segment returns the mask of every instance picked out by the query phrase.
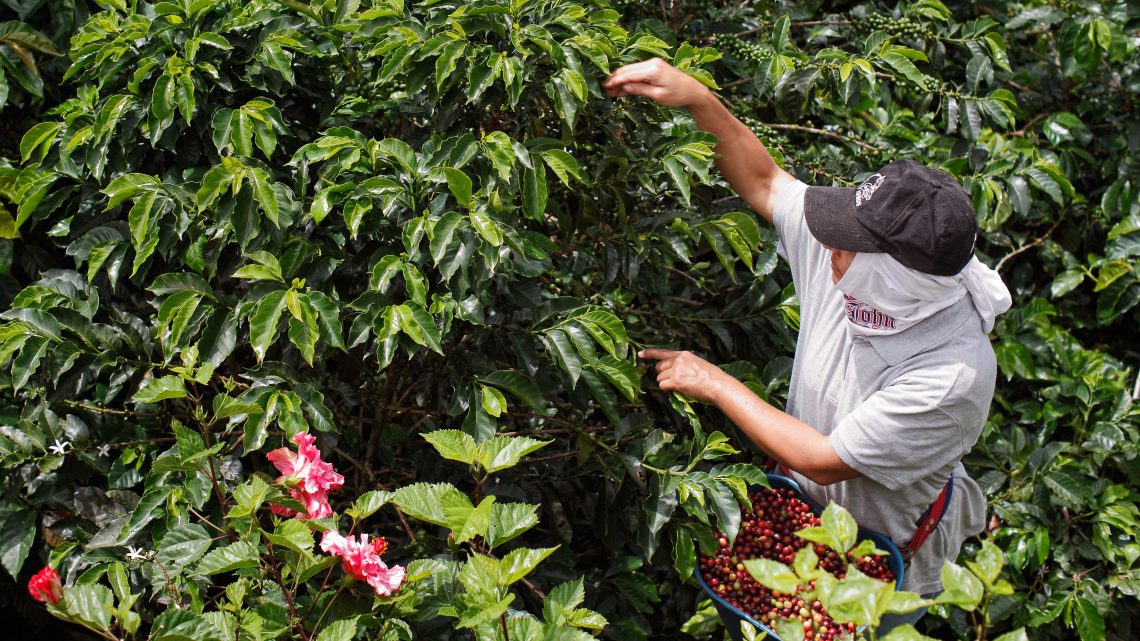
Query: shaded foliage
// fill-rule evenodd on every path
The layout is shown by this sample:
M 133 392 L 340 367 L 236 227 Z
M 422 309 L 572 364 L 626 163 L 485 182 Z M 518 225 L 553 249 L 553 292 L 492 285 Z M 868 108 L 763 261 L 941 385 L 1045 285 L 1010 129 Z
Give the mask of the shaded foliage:
M 598 632 L 600 616 L 611 639 L 717 634 L 688 577 L 696 546 L 712 546 L 710 526 L 732 533 L 739 520 L 735 499 L 761 476 L 723 418 L 644 387 L 633 352 L 644 344 L 699 349 L 774 403 L 782 403 L 797 324 L 796 298 L 776 257 L 775 239 L 711 172 L 714 139 L 695 131 L 686 113 L 605 98 L 598 85 L 616 65 L 658 55 L 713 85 L 785 166 L 813 184 L 852 184 L 892 158 L 913 158 L 956 174 L 973 198 L 983 232 L 978 252 L 1002 272 L 1018 303 L 994 331 L 1002 376 L 987 429 L 968 465 L 993 499 L 993 542 L 1006 551 L 1013 595 L 999 596 L 983 614 L 944 610 L 923 624 L 940 637 L 988 635 L 1026 626 L 1048 638 L 1130 638 L 1136 590 L 1136 488 L 1135 329 L 1140 321 L 1136 9 L 1124 3 L 851 3 L 829 10 L 814 3 L 751 4 L 703 0 L 662 3 L 480 0 L 472 3 L 201 1 L 84 4 L 7 1 L 0 33 L 4 126 L 0 181 L 0 271 L 2 277 L 0 464 L 9 480 L 0 510 L 5 570 L 24 579 L 49 560 L 94 603 L 137 594 L 140 631 L 183 601 L 200 618 L 171 622 L 208 637 L 236 620 L 257 635 L 326 633 L 453 638 L 499 634 L 500 612 L 519 613 L 511 639 Z M 299 431 L 313 431 L 347 483 L 332 499 L 341 519 L 391 538 L 393 558 L 424 563 L 395 601 L 374 601 L 354 589 L 338 600 L 319 582 L 272 580 L 278 562 L 300 578 L 316 560 L 312 537 L 260 510 L 266 453 Z M 511 555 L 529 558 L 527 578 L 487 569 Z M 130 549 L 172 549 L 172 558 L 127 559 Z M 310 612 L 291 617 L 286 593 Z M 214 526 L 241 539 L 226 548 Z

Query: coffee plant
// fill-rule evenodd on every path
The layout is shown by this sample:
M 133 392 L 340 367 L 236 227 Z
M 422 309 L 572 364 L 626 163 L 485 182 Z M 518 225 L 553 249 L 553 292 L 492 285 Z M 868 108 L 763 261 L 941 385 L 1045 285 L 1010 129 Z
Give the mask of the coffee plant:
M 691 577 L 701 554 L 717 554 L 719 534 L 735 545 L 764 461 L 721 415 L 654 389 L 633 354 L 646 344 L 698 350 L 775 404 L 783 403 L 798 324 L 797 301 L 771 232 L 716 177 L 712 137 L 695 130 L 687 113 L 605 95 L 599 85 L 616 66 L 658 56 L 713 87 L 788 169 L 812 184 L 853 185 L 887 161 L 908 157 L 955 174 L 972 197 L 980 222 L 979 255 L 1002 273 L 1016 300 L 992 333 L 1001 371 L 989 422 L 966 466 L 990 496 L 991 527 L 942 573 L 948 591 L 929 604 L 880 582 L 854 586 L 832 617 L 873 628 L 883 612 L 932 606 L 917 628 L 938 639 L 1132 639 L 1139 584 L 1137 528 L 1140 283 L 1140 67 L 1140 8 L 1089 1 L 746 3 L 732 1 L 442 0 L 3 0 L 0 14 L 0 465 L 6 481 L 0 504 L 0 606 L 19 635 L 119 639 L 620 639 L 724 637 L 724 627 Z M 781 581 L 810 582 L 815 564 L 793 558 L 792 570 L 767 569 Z

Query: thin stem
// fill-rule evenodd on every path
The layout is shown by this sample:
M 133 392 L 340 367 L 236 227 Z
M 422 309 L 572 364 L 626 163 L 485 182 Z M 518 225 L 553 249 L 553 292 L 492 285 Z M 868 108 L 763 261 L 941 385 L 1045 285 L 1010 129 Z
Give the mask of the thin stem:
M 141 412 L 135 412 L 127 410 L 116 410 L 87 404 L 65 399 L 62 403 L 70 407 L 101 414 L 137 417 L 157 417 L 161 415 L 157 413 Z
M 328 585 L 329 580 L 333 571 L 336 567 L 336 563 L 327 570 L 323 578 L 320 586 L 316 593 L 317 594 L 323 593 Z M 307 620 L 316 604 L 316 600 L 315 597 L 305 612 L 304 618 Z M 353 525 L 350 528 L 347 534 L 347 537 L 352 537 L 356 527 L 357 523 L 354 519 Z
M 346 460 L 362 473 L 371 481 L 375 478 L 373 472 L 343 450 L 339 446 L 334 448 L 334 452 Z
M 500 621 L 503 634 L 504 638 L 504 641 L 510 641 L 509 635 L 506 622 L 506 617 L 505 613 L 500 615 Z
M 520 462 L 520 464 L 531 464 L 539 462 L 561 459 L 573 456 L 579 453 L 579 449 L 575 449 L 569 451 L 554 455 L 526 459 Z
M 748 78 L 742 78 L 724 83 L 719 85 L 722 90 L 741 85 L 749 83 L 754 81 L 754 79 L 750 77 Z
M 409 543 L 414 543 L 416 537 L 407 520 L 402 511 L 396 508 L 396 513 L 408 536 Z
M 306 635 L 302 619 L 298 615 L 293 602 L 291 591 L 285 586 L 277 565 L 274 549 L 272 542 L 267 540 L 267 550 L 270 562 L 269 566 L 272 577 L 281 589 L 283 595 L 285 599 L 291 616 L 294 622 L 293 628 L 297 631 L 299 637 L 304 641 L 309 641 L 309 637 Z
M 213 457 L 207 457 L 207 467 L 214 495 L 219 504 L 219 509 L 224 515 L 226 506 L 225 496 L 222 492 L 217 480 L 217 475 L 215 470 Z M 208 429 L 203 429 L 202 432 L 206 449 L 211 448 L 210 437 L 210 433 Z M 236 540 L 237 536 L 234 532 L 230 531 L 228 533 L 231 540 Z
M 343 590 L 345 586 L 341 585 L 325 607 L 318 619 L 316 624 L 313 628 L 315 632 L 320 630 L 320 625 L 324 618 L 335 601 Z
M 1025 124 L 1021 129 L 1008 133 L 1006 137 L 1024 137 L 1031 128 L 1038 122 L 1046 117 L 1046 114 L 1042 113 L 1036 115 Z
M 230 533 L 229 531 L 222 528 L 215 524 L 202 514 L 198 512 L 192 507 L 188 507 L 188 512 L 195 516 L 203 523 L 222 534 L 228 537 Z
M 860 140 L 834 132 L 801 125 L 778 123 L 769 124 L 765 122 L 765 126 L 775 129 L 784 129 L 810 133 L 852 143 L 857 145 L 866 150 L 881 153 L 882 149 Z
M 1059 218 L 1049 229 L 1044 235 L 1036 239 L 1030 243 L 1015 250 L 1003 257 L 994 267 L 994 271 L 1000 272 L 1005 263 L 1012 258 L 1041 244 L 1057 229 L 1063 218 Z

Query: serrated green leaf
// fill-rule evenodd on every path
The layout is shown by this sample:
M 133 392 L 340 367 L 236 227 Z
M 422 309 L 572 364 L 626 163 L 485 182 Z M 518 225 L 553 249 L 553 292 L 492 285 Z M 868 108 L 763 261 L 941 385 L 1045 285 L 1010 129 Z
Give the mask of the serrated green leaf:
M 968 611 L 972 611 L 981 601 L 984 591 L 982 582 L 967 569 L 947 561 L 943 564 L 941 575 L 944 591 L 936 597 L 936 602 L 951 604 Z
M 313 532 L 305 522 L 298 519 L 285 519 L 278 522 L 273 532 L 265 532 L 264 535 L 267 540 L 277 546 L 304 554 L 312 551 L 315 542 Z
M 848 511 L 834 503 L 829 503 L 820 517 L 821 527 L 828 531 L 832 539 L 837 544 L 836 551 L 845 552 L 851 549 L 856 543 L 858 528 L 856 521 Z
M 65 613 L 64 620 L 70 619 L 93 630 L 108 631 L 111 624 L 114 602 L 114 593 L 108 588 L 99 584 L 72 585 L 63 592 L 61 600 L 53 607 L 60 612 Z
M 507 585 L 513 584 L 527 575 L 540 563 L 558 549 L 558 545 L 550 548 L 531 549 L 525 548 L 518 548 L 512 551 L 502 558 L 500 562 L 502 582 Z
M 547 625 L 558 626 L 564 625 L 573 612 L 584 600 L 585 596 L 583 580 L 579 579 L 562 583 L 549 592 L 543 602 L 543 618 Z
M 201 641 L 211 639 L 222 639 L 221 633 L 213 624 L 208 615 L 202 615 L 190 611 L 171 608 L 165 611 L 156 618 L 153 623 L 154 636 L 152 641 Z
M 185 523 L 167 532 L 155 547 L 157 554 L 157 559 L 171 569 L 177 571 L 195 562 L 205 554 L 213 543 L 210 535 L 201 525 L 190 523 Z
M 498 436 L 479 444 L 477 450 L 476 461 L 488 474 L 517 465 L 522 457 L 551 443 L 553 441 L 542 441 L 523 436 Z
M 233 493 L 236 505 L 230 509 L 227 516 L 233 518 L 253 515 L 269 498 L 275 492 L 261 476 L 251 475 L 245 482 L 234 488 Z M 261 447 L 261 443 L 255 443 L 256 447 L 252 447 L 246 451 L 252 451 Z
M 365 493 L 358 497 L 350 508 L 345 512 L 355 520 L 361 520 L 370 516 L 393 499 L 394 493 L 383 490 L 374 490 Z
M 399 488 L 394 493 L 392 501 L 400 510 L 411 517 L 441 526 L 447 526 L 447 518 L 441 506 L 443 496 L 448 493 L 457 491 L 452 485 L 444 483 L 435 484 L 417 483 L 412 485 Z
M 769 589 L 785 593 L 794 593 L 800 581 L 788 566 L 782 563 L 768 559 L 759 558 L 755 559 L 748 559 L 743 561 L 745 568 L 755 580 Z
M 473 506 L 470 499 L 458 491 L 443 493 L 441 500 L 441 506 L 446 517 L 447 525 L 452 531 L 452 536 L 456 542 L 463 543 L 475 537 L 485 537 L 489 524 L 491 510 L 497 498 L 493 496 L 489 496 L 482 500 L 478 506 Z
M 321 630 L 316 637 L 316 641 L 350 641 L 355 637 L 357 629 L 357 617 L 351 617 L 351 618 L 334 621 L 330 623 Z M 341 0 L 341 6 L 345 5 Z
M 514 538 L 538 524 L 537 505 L 522 503 L 496 503 L 491 507 L 489 522 L 486 537 L 486 542 L 489 547 L 493 548 Z
M 195 568 L 196 573 L 202 575 L 209 575 L 232 571 L 237 569 L 258 567 L 260 560 L 260 554 L 255 546 L 245 541 L 239 541 L 211 550 L 201 559 Z
M 424 438 L 435 447 L 440 456 L 446 459 L 458 461 L 470 465 L 475 462 L 478 451 L 474 438 L 470 435 L 459 430 L 445 429 L 421 434 Z
M 132 401 L 139 403 L 155 403 L 169 399 L 185 398 L 187 394 L 185 386 L 185 380 L 178 376 L 172 375 L 149 379 L 133 397 Z

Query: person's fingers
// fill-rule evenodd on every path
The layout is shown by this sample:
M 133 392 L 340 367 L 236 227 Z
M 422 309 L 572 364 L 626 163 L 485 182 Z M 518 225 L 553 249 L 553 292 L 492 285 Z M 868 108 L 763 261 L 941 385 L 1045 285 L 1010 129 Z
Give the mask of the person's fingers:
M 663 349 L 659 348 L 647 348 L 642 350 L 637 355 L 643 359 L 658 360 L 674 357 L 678 352 L 674 350 Z
M 663 98 L 668 91 L 664 88 L 653 84 L 641 82 L 631 82 L 620 85 L 620 95 L 611 95 L 611 97 L 632 96 L 640 96 L 655 100 L 659 100 Z
M 639 82 L 643 83 L 650 82 L 657 74 L 660 68 L 659 62 L 655 60 L 651 60 L 631 64 L 621 67 L 615 71 L 603 84 L 603 86 L 610 87 L 616 86 L 632 82 Z
M 674 363 L 674 359 L 668 358 L 659 361 L 656 363 L 655 368 L 658 371 L 659 375 L 668 371 L 673 368 Z

